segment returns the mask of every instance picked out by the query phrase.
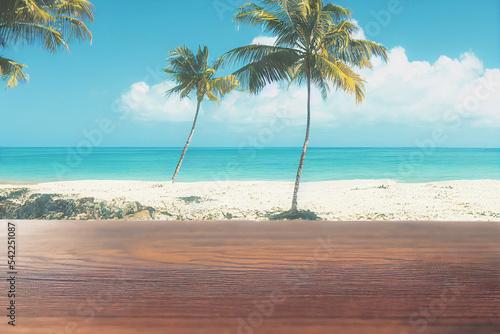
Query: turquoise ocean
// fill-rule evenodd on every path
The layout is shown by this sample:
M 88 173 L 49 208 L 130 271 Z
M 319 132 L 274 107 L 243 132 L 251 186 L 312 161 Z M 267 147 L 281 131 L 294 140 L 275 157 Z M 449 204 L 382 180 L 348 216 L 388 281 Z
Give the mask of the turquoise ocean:
M 453 180 L 494 179 L 500 180 L 500 149 L 414 148 L 309 148 L 302 176 L 303 182 L 341 180 L 368 179 L 394 179 L 400 182 L 429 182 Z M 170 181 L 181 152 L 181 148 L 93 148 L 79 151 L 75 148 L 0 148 L 0 183 L 17 182 L 42 182 L 76 180 L 123 180 Z M 262 180 L 287 181 L 294 181 L 301 152 L 301 148 L 277 148 L 255 149 L 221 148 L 192 148 L 187 151 L 177 182 Z

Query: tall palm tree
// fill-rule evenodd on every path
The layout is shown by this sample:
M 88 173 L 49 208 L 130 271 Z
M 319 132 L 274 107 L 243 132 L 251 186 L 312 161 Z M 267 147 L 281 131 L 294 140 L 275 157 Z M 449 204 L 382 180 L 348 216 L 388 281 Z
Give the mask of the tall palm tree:
M 297 172 L 292 201 L 291 212 L 297 212 L 297 197 L 303 165 L 308 145 L 311 120 L 311 85 L 317 86 L 325 100 L 331 86 L 355 95 L 357 104 L 364 100 L 364 80 L 353 68 L 371 67 L 370 58 L 376 55 L 387 61 L 388 56 L 386 48 L 374 42 L 352 38 L 358 27 L 350 21 L 352 12 L 339 6 L 319 0 L 262 0 L 263 6 L 252 3 L 240 7 L 239 12 L 235 17 L 235 22 L 259 27 L 277 38 L 274 46 L 258 45 L 250 45 L 233 49 L 224 55 L 228 62 L 247 64 L 233 74 L 237 75 L 243 87 L 254 93 L 258 93 L 269 83 L 286 80 L 290 83 L 305 84 L 307 88 L 307 122 L 305 139 L 301 157 Z
M 84 40 L 93 38 L 84 21 L 94 22 L 93 12 L 94 8 L 90 1 L 82 0 L 1 0 L 0 5 L 0 49 L 5 49 L 21 44 L 40 45 L 45 49 L 52 53 L 61 48 L 69 50 L 68 41 L 74 37 Z M 23 71 L 27 66 L 10 59 L 0 56 L 0 78 L 7 81 L 7 87 L 16 87 L 19 81 L 25 81 L 29 78 Z
M 186 152 L 188 148 L 193 135 L 200 109 L 201 103 L 205 97 L 214 102 L 218 103 L 220 98 L 236 88 L 239 84 L 236 76 L 230 75 L 216 78 L 215 75 L 222 65 L 222 57 L 218 58 L 210 67 L 208 63 L 209 52 L 208 48 L 199 46 L 197 56 L 186 46 L 180 46 L 174 50 L 170 50 L 169 58 L 167 58 L 167 67 L 163 70 L 171 76 L 177 85 L 166 92 L 167 97 L 173 94 L 179 94 L 181 98 L 187 97 L 194 91 L 196 92 L 197 102 L 197 107 L 191 131 L 176 168 L 171 182 L 175 182 Z

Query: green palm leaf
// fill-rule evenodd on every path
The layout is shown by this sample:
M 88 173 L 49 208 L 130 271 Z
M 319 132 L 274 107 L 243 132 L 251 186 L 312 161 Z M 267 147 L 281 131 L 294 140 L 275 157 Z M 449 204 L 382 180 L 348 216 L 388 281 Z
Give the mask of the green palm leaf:
M 16 86 L 21 81 L 28 81 L 28 76 L 22 70 L 28 66 L 17 63 L 11 60 L 6 58 L 0 57 L 0 77 L 3 80 L 7 80 L 7 87 L 11 88 Z
M 19 44 L 38 45 L 52 53 L 62 48 L 69 51 L 68 43 L 73 37 L 83 41 L 87 39 L 92 40 L 92 35 L 84 21 L 94 22 L 94 7 L 89 1 L 83 0 L 5 0 L 0 2 L 0 47 L 5 49 Z M 27 76 L 23 77 L 22 68 L 16 67 L 18 70 L 12 71 L 5 68 L 0 69 L 1 73 L 11 73 L 2 76 L 2 80 L 8 80 L 7 87 L 15 87 L 19 81 L 26 81 Z M 3 66 L 8 66 L 8 62 L 3 62 Z

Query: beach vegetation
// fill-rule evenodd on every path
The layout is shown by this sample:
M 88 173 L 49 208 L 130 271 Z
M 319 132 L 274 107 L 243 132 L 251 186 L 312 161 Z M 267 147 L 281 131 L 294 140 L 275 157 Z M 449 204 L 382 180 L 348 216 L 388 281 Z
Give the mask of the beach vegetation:
M 159 211 L 160 214 L 165 215 L 171 217 L 174 215 L 165 210 L 162 211 Z
M 222 77 L 215 77 L 217 71 L 221 68 L 223 61 L 221 56 L 210 65 L 208 61 L 209 57 L 209 51 L 207 47 L 198 46 L 198 51 L 196 55 L 187 46 L 179 46 L 174 50 L 170 50 L 170 54 L 167 60 L 167 66 L 164 70 L 177 85 L 166 92 L 167 97 L 174 95 L 178 95 L 182 98 L 190 97 L 191 93 L 195 92 L 197 104 L 195 115 L 190 133 L 172 178 L 172 182 L 175 182 L 187 150 L 189 146 L 194 132 L 202 101 L 207 98 L 211 101 L 218 103 L 222 97 L 237 88 L 239 84 L 236 75 L 229 75 Z
M 87 0 L 1 0 L 0 5 L 0 50 L 14 48 L 20 45 L 39 45 L 49 52 L 53 53 L 61 49 L 69 50 L 69 41 L 75 38 L 83 41 L 88 39 L 92 42 L 92 35 L 85 22 L 94 22 L 94 5 Z M 24 71 L 27 66 L 0 55 L 0 79 L 7 81 L 6 88 L 12 88 L 23 82 L 28 80 L 28 76 Z
M 279 213 L 271 214 L 268 216 L 269 220 L 305 220 L 314 221 L 323 220 L 317 214 L 312 211 L 308 210 L 290 210 L 283 212 Z
M 352 38 L 354 34 L 359 28 L 351 20 L 352 12 L 345 8 L 318 0 L 261 0 L 262 6 L 255 3 L 249 3 L 241 6 L 234 19 L 236 23 L 259 27 L 265 32 L 276 37 L 275 45 L 248 45 L 236 48 L 226 53 L 224 57 L 228 63 L 243 66 L 234 73 L 240 81 L 242 88 L 256 94 L 269 84 L 275 82 L 287 82 L 291 84 L 305 85 L 307 92 L 307 117 L 305 138 L 296 176 L 290 213 L 297 214 L 297 196 L 304 162 L 308 146 L 311 121 L 311 88 L 316 86 L 325 100 L 332 87 L 355 96 L 356 104 L 364 100 L 365 82 L 356 69 L 371 68 L 370 58 L 377 56 L 387 62 L 388 56 L 387 49 L 376 42 Z
M 8 198 L 15 199 L 17 199 L 25 195 L 29 192 L 29 189 L 27 188 L 21 188 L 17 189 L 13 189 L 9 194 Z
M 179 199 L 183 201 L 187 204 L 191 204 L 194 203 L 198 204 L 204 201 L 203 200 L 201 197 L 197 196 L 190 196 L 188 197 L 179 197 Z

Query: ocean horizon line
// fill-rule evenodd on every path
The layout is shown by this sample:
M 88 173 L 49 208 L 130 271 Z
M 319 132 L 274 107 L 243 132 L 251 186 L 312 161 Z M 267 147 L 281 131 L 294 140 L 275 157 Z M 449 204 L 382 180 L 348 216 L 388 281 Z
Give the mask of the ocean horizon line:
M 500 150 L 500 147 L 438 147 L 416 146 L 379 146 L 381 147 L 373 146 L 309 146 L 308 149 L 423 149 L 427 150 L 431 149 L 435 150 L 444 149 L 465 149 L 476 150 L 481 149 L 496 150 Z M 190 149 L 257 149 L 261 150 L 268 149 L 302 149 L 302 146 L 281 146 L 259 147 L 249 147 L 227 146 L 190 146 Z M 183 146 L 93 146 L 92 149 L 114 149 L 118 148 L 131 149 L 170 149 L 174 150 L 183 149 Z M 64 149 L 69 148 L 74 149 L 79 147 L 77 146 L 0 146 L 0 149 L 56 149 Z

